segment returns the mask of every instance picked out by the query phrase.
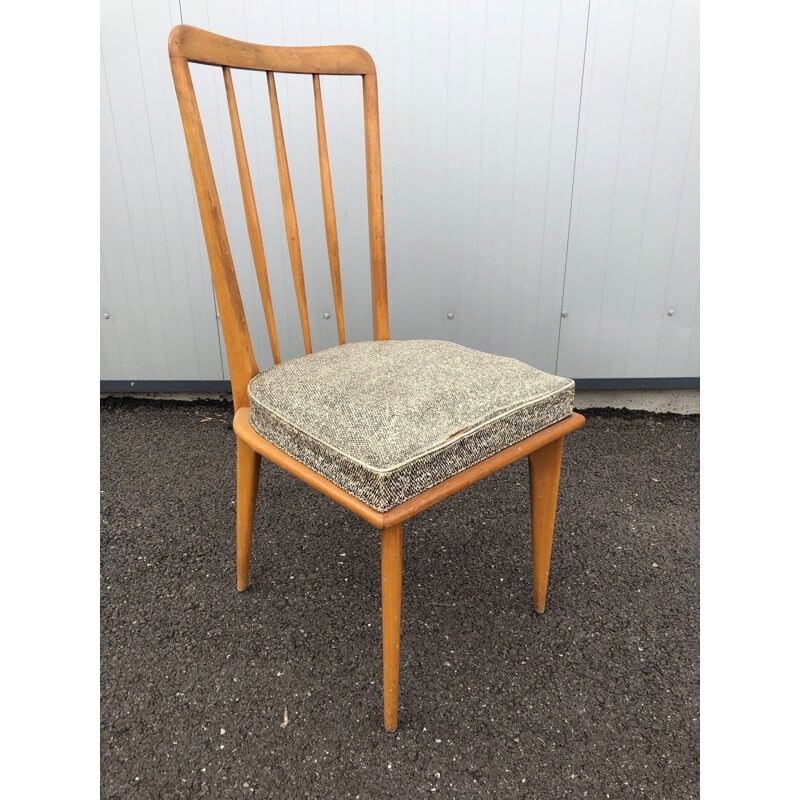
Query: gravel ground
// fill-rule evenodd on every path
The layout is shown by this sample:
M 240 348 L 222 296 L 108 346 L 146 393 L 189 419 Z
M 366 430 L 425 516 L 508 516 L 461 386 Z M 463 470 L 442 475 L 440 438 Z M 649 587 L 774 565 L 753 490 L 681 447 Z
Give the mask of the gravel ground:
M 235 450 L 231 407 L 223 402 L 138 401 L 108 398 L 101 404 L 101 789 L 103 798 L 541 798 L 697 798 L 699 778 L 699 417 L 616 410 L 588 410 L 586 427 L 567 437 L 547 608 L 542 617 L 532 614 L 526 466 L 524 459 L 420 515 L 405 526 L 399 728 L 393 735 L 382 728 L 379 537 L 367 524 L 266 462 L 263 467 L 249 591 L 235 592 Z

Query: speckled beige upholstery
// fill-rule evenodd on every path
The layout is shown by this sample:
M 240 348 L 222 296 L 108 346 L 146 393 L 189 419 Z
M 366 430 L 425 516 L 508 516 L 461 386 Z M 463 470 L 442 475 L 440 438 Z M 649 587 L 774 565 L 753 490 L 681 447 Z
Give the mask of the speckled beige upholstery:
M 282 363 L 252 378 L 248 390 L 251 405 L 250 420 L 254 429 L 271 443 L 378 511 L 387 511 L 466 468 L 572 414 L 575 382 L 543 372 L 514 359 L 482 353 L 450 342 L 430 340 L 393 340 L 351 343 Z

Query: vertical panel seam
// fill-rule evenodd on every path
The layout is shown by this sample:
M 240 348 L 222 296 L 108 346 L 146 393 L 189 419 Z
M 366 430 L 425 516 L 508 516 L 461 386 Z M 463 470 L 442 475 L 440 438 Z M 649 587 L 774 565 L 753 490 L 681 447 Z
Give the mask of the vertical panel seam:
M 689 135 L 683 169 L 673 232 L 669 263 L 669 276 L 667 280 L 665 300 L 669 300 L 670 285 L 672 280 L 675 247 L 684 199 L 685 180 L 690 157 L 692 153 L 692 144 L 697 117 L 699 90 L 699 85 L 695 91 L 695 98 Z M 663 316 L 659 328 L 659 334 L 655 357 L 656 369 L 661 357 L 662 341 L 664 330 Z M 694 315 L 697 309 L 695 304 Z M 697 317 L 693 315 L 693 320 Z M 688 361 L 688 351 L 686 357 Z
M 544 271 L 545 245 L 546 238 L 552 155 L 553 136 L 558 78 L 558 70 L 563 13 L 563 0 L 559 6 L 559 15 L 557 32 L 550 106 L 550 122 L 548 136 L 547 164 L 544 189 L 544 200 L 540 231 L 539 258 L 539 266 L 536 289 L 537 309 L 537 318 L 536 329 L 538 329 L 538 314 L 541 308 L 541 294 L 542 276 Z M 520 305 L 524 294 L 520 291 Z M 573 184 L 574 180 L 575 161 L 573 167 Z M 557 334 L 560 332 L 560 317 Z M 558 346 L 557 341 L 556 354 L 557 363 Z M 518 342 L 518 350 L 521 340 L 520 338 Z
M 560 345 L 563 322 L 562 312 L 564 302 L 568 267 L 569 249 L 574 199 L 578 144 L 578 140 L 580 129 L 586 62 L 586 57 L 588 46 L 588 37 L 591 9 L 591 0 L 589 0 L 587 7 L 587 13 L 584 43 L 584 49 L 579 96 L 578 112 L 576 123 L 575 144 L 573 158 L 573 165 L 567 228 L 563 278 L 559 316 L 558 334 L 556 348 L 556 362 L 555 371 L 558 372 L 558 365 L 560 357 Z
M 520 25 L 520 32 L 515 112 L 514 139 L 513 152 L 511 160 L 512 168 L 511 195 L 508 225 L 508 243 L 506 267 L 505 298 L 509 298 L 510 277 L 511 275 L 513 254 L 514 210 L 516 198 L 517 176 L 517 161 L 520 118 L 519 111 L 522 79 L 523 46 L 525 35 L 525 19 L 526 5 L 522 2 Z M 503 322 L 502 332 L 508 331 L 508 316 Z M 490 315 L 488 329 L 488 337 L 491 338 L 491 325 L 492 319 Z M 505 337 L 507 343 L 509 337 Z
M 447 2 L 447 37 L 446 52 L 444 114 L 444 144 L 445 152 L 449 152 L 451 131 L 450 120 L 450 110 L 451 48 L 452 36 L 451 17 L 452 7 L 450 2 Z M 456 282 L 452 276 L 452 266 L 455 260 L 451 257 L 446 259 L 447 267 L 437 270 L 440 277 L 439 283 L 438 298 L 445 306 L 449 305 L 447 289 L 453 287 Z M 446 225 L 452 210 L 449 172 L 445 164 L 443 180 L 443 203 L 444 213 L 442 217 L 443 224 Z M 441 328 L 442 334 L 441 338 L 453 340 L 458 330 L 457 324 L 452 334 L 446 327 Z M 441 318 L 442 308 L 437 308 L 436 313 Z
M 140 306 L 144 312 L 145 304 L 142 292 L 138 258 L 134 241 L 133 229 L 124 168 L 117 133 L 117 126 L 108 82 L 106 66 L 101 42 L 101 74 L 103 78 L 103 86 L 108 99 L 109 116 L 114 137 L 114 146 L 117 162 L 119 166 L 120 181 L 122 185 L 122 201 L 124 205 L 126 219 L 128 227 L 128 235 L 131 241 L 131 254 L 136 273 L 135 280 Z M 149 364 L 152 363 L 152 344 L 150 339 L 149 326 L 145 326 L 145 340 Z M 139 362 L 138 353 L 138 348 L 134 347 L 134 359 L 138 373 Z
M 644 242 L 644 235 L 650 203 L 654 158 L 659 142 L 659 128 L 663 103 L 664 89 L 665 80 L 669 61 L 670 47 L 672 41 L 674 1 L 670 5 L 667 39 L 664 52 L 664 61 L 662 66 L 658 104 L 656 114 L 645 195 L 639 232 L 636 259 L 636 266 L 630 311 L 630 319 L 634 320 L 640 281 L 642 250 Z M 634 327 L 632 323 L 629 327 L 626 343 L 622 374 L 627 375 L 631 345 L 631 339 L 634 333 Z M 676 231 L 680 210 L 680 194 L 679 203 L 676 213 L 676 222 L 674 227 Z M 659 343 L 663 326 L 663 320 L 660 325 Z M 687 150 L 687 158 L 684 163 L 684 178 L 688 154 Z M 657 358 L 653 365 L 653 370 L 656 369 Z M 683 186 L 683 177 L 682 179 L 681 194 Z M 667 276 L 667 285 L 670 280 Z M 674 248 L 674 235 L 672 247 Z
M 485 114 L 484 102 L 486 91 L 486 69 L 487 65 L 486 52 L 486 33 L 488 26 L 489 2 L 486 0 L 485 7 L 483 31 L 483 59 L 481 77 L 481 92 L 480 111 L 481 115 L 480 134 L 478 152 L 478 194 L 480 199 L 482 192 L 484 168 L 483 158 L 484 146 Z M 475 231 L 475 255 L 473 260 L 471 286 L 478 286 L 479 268 L 479 252 L 481 240 L 481 212 L 482 204 L 479 199 L 476 212 Z M 462 292 L 459 292 L 459 306 L 461 305 L 460 301 Z M 475 312 L 474 305 L 472 309 L 474 320 Z
M 598 356 L 597 343 L 601 342 L 601 331 L 604 325 L 604 316 L 609 290 L 608 278 L 610 245 L 613 238 L 618 217 L 618 199 L 617 190 L 620 177 L 620 165 L 622 158 L 622 139 L 629 106 L 629 100 L 631 93 L 631 68 L 633 49 L 637 31 L 636 27 L 640 7 L 633 3 L 632 9 L 629 47 L 626 64 L 624 90 L 620 122 L 616 142 L 613 179 L 611 186 L 609 205 L 610 212 L 602 259 L 602 278 L 598 313 L 595 333 L 592 340 L 594 348 L 592 352 L 595 362 L 602 358 L 602 350 Z M 614 358 L 612 349 L 610 358 Z
M 143 72 L 141 50 L 135 12 L 132 3 L 132 23 L 134 40 L 136 44 L 136 51 L 143 102 L 148 133 L 149 147 L 155 181 L 155 196 L 158 207 L 159 226 L 164 249 L 164 256 L 166 260 L 166 282 L 173 298 L 176 296 L 176 288 L 173 279 L 173 272 L 167 239 L 166 224 L 164 217 L 164 205 L 161 194 L 161 177 L 159 173 L 156 155 L 148 96 Z M 165 313 L 170 317 L 175 326 L 175 330 L 180 333 L 181 329 L 177 311 L 176 302 L 166 304 L 170 307 L 166 310 L 160 302 L 158 307 L 162 317 L 162 328 Z M 171 373 L 172 363 L 168 349 L 164 348 L 165 360 L 168 372 Z M 152 245 L 148 247 L 154 268 L 158 270 Z M 196 337 L 194 337 L 194 345 L 195 357 L 199 359 L 199 349 L 197 345 Z M 145 217 L 148 233 L 148 240 L 155 237 L 151 235 L 149 220 Z

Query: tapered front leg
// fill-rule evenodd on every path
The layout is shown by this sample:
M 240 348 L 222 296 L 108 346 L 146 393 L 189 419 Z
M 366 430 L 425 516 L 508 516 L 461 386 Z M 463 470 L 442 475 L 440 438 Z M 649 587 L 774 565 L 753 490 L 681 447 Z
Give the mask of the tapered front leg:
M 399 672 L 402 578 L 402 524 L 381 531 L 381 569 L 382 603 L 383 675 L 384 709 L 384 723 L 387 731 L 395 731 L 398 719 Z
M 261 460 L 261 456 L 237 438 L 237 591 L 244 591 L 249 586 L 249 572 L 257 491 Z
M 546 598 L 560 475 L 563 444 L 563 437 L 535 451 L 528 456 L 531 511 L 533 588 L 534 609 L 538 613 L 544 613 Z

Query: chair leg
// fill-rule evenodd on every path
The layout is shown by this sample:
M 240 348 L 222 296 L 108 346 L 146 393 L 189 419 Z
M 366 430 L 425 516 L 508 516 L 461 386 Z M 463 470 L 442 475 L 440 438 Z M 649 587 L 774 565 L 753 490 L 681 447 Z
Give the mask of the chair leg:
M 396 730 L 398 717 L 400 635 L 401 619 L 402 567 L 402 524 L 381 531 L 381 569 L 382 603 L 383 675 L 384 707 L 384 719 L 385 729 L 390 732 Z
M 535 451 L 528 456 L 531 511 L 533 594 L 534 609 L 538 613 L 544 613 L 545 607 L 553 536 L 563 447 L 563 437 Z
M 249 571 L 257 491 L 261 460 L 261 456 L 237 437 L 237 588 L 240 592 L 246 590 L 249 584 Z

